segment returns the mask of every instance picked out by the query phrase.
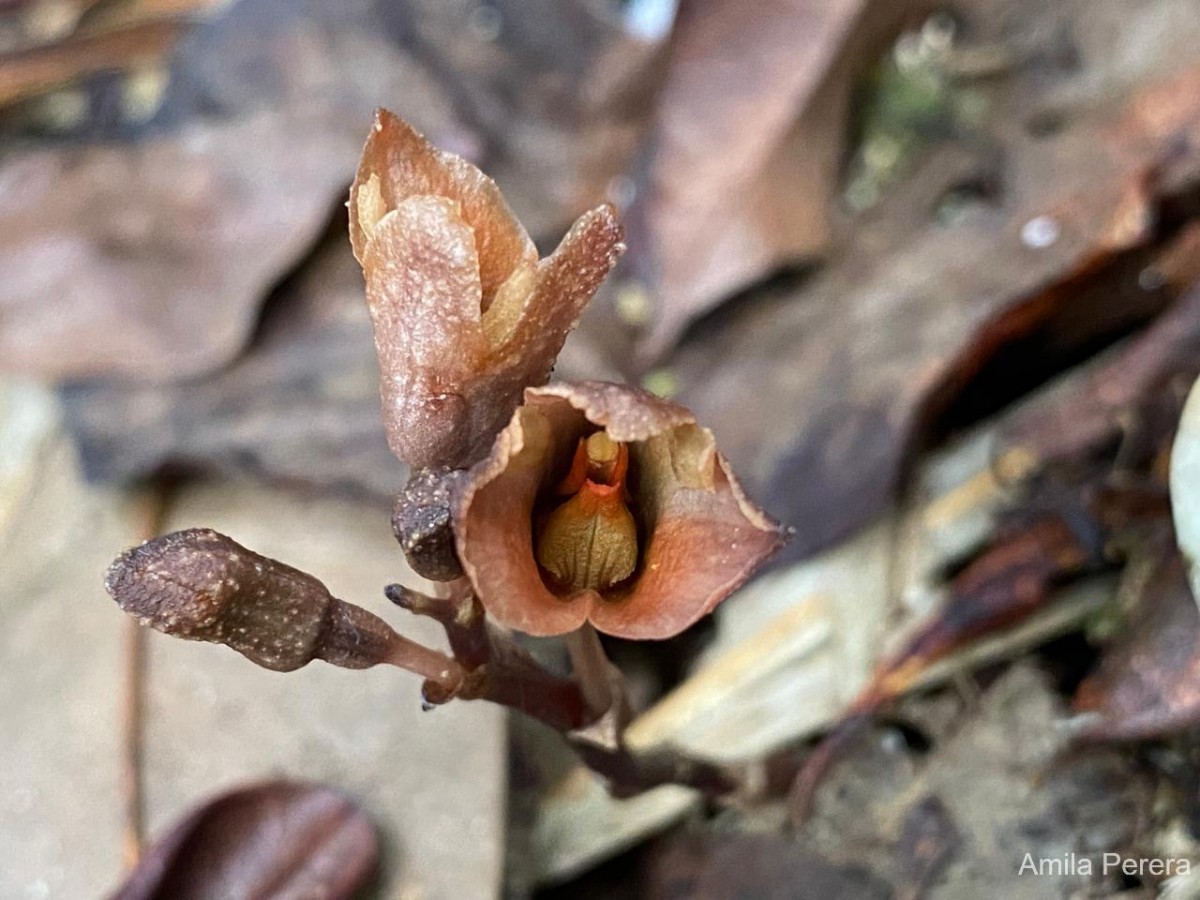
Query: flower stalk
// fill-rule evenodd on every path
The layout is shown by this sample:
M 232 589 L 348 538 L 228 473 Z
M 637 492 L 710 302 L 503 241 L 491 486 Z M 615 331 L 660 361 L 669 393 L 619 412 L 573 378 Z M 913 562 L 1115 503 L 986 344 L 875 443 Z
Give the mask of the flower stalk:
M 624 721 L 627 707 L 621 675 L 609 661 L 595 629 L 587 623 L 568 635 L 565 639 L 572 665 L 572 672 L 579 683 L 587 706 L 597 720 L 619 707 L 618 718 Z M 623 731 L 624 722 L 620 721 L 617 731 Z

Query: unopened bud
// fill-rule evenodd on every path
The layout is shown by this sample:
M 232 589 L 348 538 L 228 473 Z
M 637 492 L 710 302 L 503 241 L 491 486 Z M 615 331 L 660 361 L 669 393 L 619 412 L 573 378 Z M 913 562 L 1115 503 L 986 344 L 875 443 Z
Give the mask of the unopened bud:
M 462 576 L 463 571 L 456 552 L 451 516 L 453 482 L 464 473 L 444 467 L 433 467 L 415 471 L 396 501 L 392 519 L 393 531 L 411 568 L 422 577 L 435 581 L 450 581 Z
M 208 529 L 193 529 L 170 534 L 126 551 L 109 567 L 105 587 L 125 612 L 159 631 L 184 638 L 225 644 L 259 665 L 279 672 L 298 669 L 317 657 L 344 668 L 365 668 L 388 660 L 399 637 L 384 621 L 367 611 L 334 598 L 319 580 L 301 571 L 248 550 L 226 536 Z

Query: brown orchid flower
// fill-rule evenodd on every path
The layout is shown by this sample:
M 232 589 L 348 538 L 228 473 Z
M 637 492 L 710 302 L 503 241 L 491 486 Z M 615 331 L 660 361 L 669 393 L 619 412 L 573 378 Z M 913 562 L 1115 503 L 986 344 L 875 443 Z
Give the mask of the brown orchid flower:
M 414 469 L 432 465 L 460 468 L 480 459 L 519 403 L 524 387 L 545 383 L 566 336 L 623 249 L 622 231 L 612 208 L 605 204 L 580 217 L 552 255 L 540 262 L 535 245 L 510 210 L 494 182 L 465 160 L 437 149 L 394 114 L 379 109 L 350 194 L 350 241 L 364 272 L 367 296 L 382 373 L 380 388 L 390 449 Z
M 781 544 L 781 528 L 748 500 L 708 431 L 683 407 L 632 387 L 596 382 L 554 384 L 525 390 L 524 403 L 497 437 L 489 456 L 472 468 L 459 492 L 453 523 L 459 557 L 485 609 L 501 624 L 534 635 L 560 635 L 590 622 L 600 631 L 625 638 L 650 639 L 671 637 L 711 611 Z

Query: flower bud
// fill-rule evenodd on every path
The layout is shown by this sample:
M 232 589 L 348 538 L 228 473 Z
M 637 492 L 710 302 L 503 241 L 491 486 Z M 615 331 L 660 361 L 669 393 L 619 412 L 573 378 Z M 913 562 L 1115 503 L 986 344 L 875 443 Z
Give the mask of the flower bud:
M 109 568 L 104 586 L 121 608 L 143 624 L 182 638 L 226 644 L 262 667 L 287 672 L 318 658 L 344 668 L 365 668 L 388 660 L 399 637 L 384 621 L 362 609 L 332 597 L 323 584 L 311 575 L 250 551 L 224 535 L 209 529 L 191 529 L 170 534 L 126 551 Z
M 451 520 L 451 501 L 453 486 L 462 473 L 445 467 L 432 467 L 414 472 L 406 486 L 397 498 L 393 511 L 392 521 L 393 531 L 411 568 L 419 575 L 433 581 L 450 581 L 460 577 L 463 573 L 455 548 Z
M 622 231 L 611 206 L 603 205 L 579 218 L 552 256 L 540 261 L 533 242 L 508 207 L 494 182 L 458 156 L 437 150 L 394 114 L 380 109 L 364 151 L 349 201 L 351 244 L 363 268 L 379 363 L 385 427 L 392 452 L 414 469 L 440 464 L 459 469 L 480 459 L 519 403 L 524 387 L 544 383 L 570 329 L 623 250 Z

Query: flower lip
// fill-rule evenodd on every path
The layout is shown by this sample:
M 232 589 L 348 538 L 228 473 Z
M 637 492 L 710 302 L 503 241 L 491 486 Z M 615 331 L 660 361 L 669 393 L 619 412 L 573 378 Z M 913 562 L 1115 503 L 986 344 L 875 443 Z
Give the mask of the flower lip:
M 629 638 L 665 638 L 676 634 L 713 609 L 782 543 L 781 529 L 746 498 L 708 433 L 685 408 L 634 388 L 595 382 L 554 384 L 525 391 L 525 403 L 497 438 L 490 454 L 468 473 L 455 507 L 455 539 L 464 568 L 487 611 L 504 625 L 535 635 L 562 634 L 590 621 L 602 632 Z M 637 558 L 632 576 L 605 587 L 589 586 L 556 591 L 548 584 L 535 556 L 538 508 L 570 472 L 581 440 L 601 430 L 610 441 L 628 447 L 628 508 L 636 519 Z
M 551 497 L 535 501 L 535 505 L 549 507 L 534 516 L 536 557 L 547 587 L 558 596 L 568 596 L 580 590 L 591 589 L 602 592 L 614 589 L 633 575 L 640 561 L 638 524 L 627 502 L 629 497 L 625 482 L 629 463 L 628 446 L 611 439 L 603 430 L 579 439 L 569 472 L 556 486 Z

